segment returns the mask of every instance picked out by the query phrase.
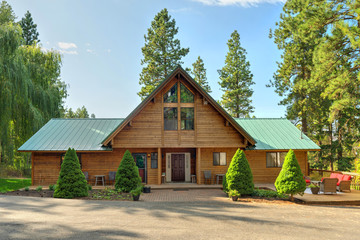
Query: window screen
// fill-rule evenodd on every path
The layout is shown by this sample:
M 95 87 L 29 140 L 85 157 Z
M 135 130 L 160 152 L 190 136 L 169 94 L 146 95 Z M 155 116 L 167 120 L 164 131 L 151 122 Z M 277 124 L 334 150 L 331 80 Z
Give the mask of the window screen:
M 177 130 L 178 128 L 178 123 L 177 118 L 178 120 L 177 112 L 177 108 L 173 108 L 165 107 L 164 110 L 164 130 Z

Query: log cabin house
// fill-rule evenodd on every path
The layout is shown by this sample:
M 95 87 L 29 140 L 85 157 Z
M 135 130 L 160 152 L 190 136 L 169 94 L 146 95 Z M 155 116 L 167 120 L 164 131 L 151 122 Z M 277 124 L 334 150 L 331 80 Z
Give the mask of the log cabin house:
M 128 149 L 133 155 L 144 183 L 151 184 L 159 184 L 171 182 L 189 182 L 194 181 L 198 184 L 204 184 L 204 171 L 210 170 L 213 184 L 216 174 L 225 174 L 235 152 L 239 148 L 244 150 L 253 173 L 255 183 L 273 183 L 281 169 L 282 163 L 288 150 L 293 149 L 304 174 L 308 174 L 308 166 L 307 155 L 308 151 L 318 151 L 319 147 L 289 121 L 285 119 L 233 118 L 179 66 L 143 101 L 124 119 L 52 119 L 17 150 L 21 152 L 32 152 L 32 185 L 39 185 L 53 184 L 57 182 L 63 155 L 69 147 L 73 148 L 77 151 L 83 172 L 88 172 L 89 180 L 94 183 L 94 175 L 104 175 L 108 177 L 109 173 L 117 170 L 124 153 Z

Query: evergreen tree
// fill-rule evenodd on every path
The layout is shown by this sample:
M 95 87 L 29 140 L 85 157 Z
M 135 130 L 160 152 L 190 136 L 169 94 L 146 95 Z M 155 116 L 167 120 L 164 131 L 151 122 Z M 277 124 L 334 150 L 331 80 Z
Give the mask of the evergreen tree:
M 192 75 L 193 75 L 194 80 L 208 93 L 210 93 L 212 92 L 210 87 L 208 84 L 206 74 L 206 69 L 205 69 L 203 60 L 202 60 L 199 55 L 197 59 L 192 65 L 194 67 L 190 70 Z
M 83 173 L 81 170 L 80 164 L 75 150 L 70 148 L 69 148 L 66 153 L 63 161 L 61 165 L 61 169 L 59 175 L 59 176 L 54 193 L 54 198 L 68 198 L 83 197 L 88 196 L 88 189 L 87 182 Z
M 253 111 L 254 107 L 251 105 L 252 101 L 250 98 L 252 97 L 253 91 L 250 86 L 254 84 L 252 80 L 253 76 L 250 71 L 250 63 L 246 59 L 246 50 L 240 46 L 240 36 L 236 30 L 231 34 L 231 37 L 227 43 L 229 50 L 226 56 L 225 65 L 221 70 L 217 70 L 220 76 L 220 82 L 221 90 L 225 92 L 222 96 L 221 105 L 228 111 L 231 116 L 239 118 L 240 117 L 248 117 Z
M 30 12 L 28 11 L 27 11 L 24 16 L 19 23 L 23 31 L 22 34 L 23 37 L 25 42 L 25 45 L 31 45 L 35 42 L 39 43 L 40 41 L 38 38 L 39 34 L 37 30 L 37 24 L 34 23 Z
M 1 3 L 0 8 L 0 25 L 7 23 L 14 23 L 16 17 L 12 9 L 12 8 L 7 2 L 3 0 Z
M 131 154 L 129 150 L 126 150 L 118 168 L 115 179 L 115 188 L 117 191 L 129 193 L 132 190 L 136 189 L 138 185 L 142 182 L 141 178 L 139 174 L 139 171 Z
M 294 200 L 293 195 L 296 194 L 303 194 L 306 188 L 306 183 L 302 172 L 293 150 L 290 149 L 286 156 L 281 170 L 275 182 L 275 186 L 277 190 L 277 192 L 291 195 L 291 200 L 293 201 Z
M 254 189 L 253 177 L 251 169 L 247 159 L 246 158 L 245 153 L 241 150 L 239 148 L 233 157 L 226 174 L 227 189 L 228 191 L 235 190 L 239 193 L 243 195 L 248 195 L 253 193 Z
M 175 20 L 171 18 L 166 8 L 159 12 L 151 23 L 151 26 L 148 30 L 147 35 L 144 36 L 145 40 L 145 45 L 142 49 L 143 58 L 140 65 L 144 65 L 140 77 L 139 84 L 143 86 L 138 94 L 142 99 L 146 98 L 157 86 L 164 79 L 173 71 L 178 64 L 182 64 L 181 58 L 187 55 L 189 48 L 181 48 L 179 40 L 174 37 L 178 32 Z
M 75 112 L 71 109 L 73 108 L 65 109 L 64 118 L 88 118 L 90 117 L 88 112 L 85 106 L 80 107 L 82 108 L 77 108 Z M 91 114 L 91 118 L 95 118 L 95 114 Z

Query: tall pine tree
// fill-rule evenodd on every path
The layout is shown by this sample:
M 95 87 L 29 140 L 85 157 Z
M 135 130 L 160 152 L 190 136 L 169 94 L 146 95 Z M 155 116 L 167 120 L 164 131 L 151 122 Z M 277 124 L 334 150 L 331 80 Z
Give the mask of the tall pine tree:
M 176 39 L 175 36 L 178 32 L 175 20 L 171 18 L 166 8 L 159 12 L 151 23 L 151 26 L 148 30 L 147 35 L 144 36 L 145 40 L 145 45 L 142 49 L 143 58 L 140 65 L 144 65 L 140 77 L 139 84 L 143 86 L 138 94 L 142 99 L 146 98 L 167 75 L 179 64 L 182 64 L 181 59 L 183 57 L 189 52 L 189 48 L 180 48 L 180 40 Z
M 210 87 L 208 84 L 206 73 L 206 69 L 205 69 L 203 60 L 202 60 L 199 55 L 197 59 L 192 65 L 193 67 L 190 71 L 193 76 L 194 80 L 208 93 L 210 93 L 212 92 Z
M 23 37 L 25 42 L 25 45 L 31 45 L 35 42 L 39 43 L 40 41 L 38 38 L 39 34 L 37 30 L 37 24 L 34 23 L 30 12 L 28 11 L 27 11 L 24 16 L 19 23 L 23 31 L 22 34 Z
M 236 30 L 231 34 L 231 37 L 227 43 L 229 50 L 226 56 L 225 65 L 221 70 L 217 70 L 220 76 L 220 82 L 221 90 L 225 92 L 222 96 L 221 104 L 228 112 L 228 113 L 234 117 L 249 117 L 250 113 L 252 113 L 254 109 L 251 98 L 253 93 L 251 86 L 255 83 L 252 80 L 253 76 L 250 70 L 250 63 L 246 59 L 246 50 L 241 47 L 240 40 L 240 36 Z

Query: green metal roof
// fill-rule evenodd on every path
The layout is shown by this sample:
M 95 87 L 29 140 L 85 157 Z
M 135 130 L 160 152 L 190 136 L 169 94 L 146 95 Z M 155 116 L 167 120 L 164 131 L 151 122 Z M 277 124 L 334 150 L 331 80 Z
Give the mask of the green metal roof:
M 70 147 L 78 151 L 102 151 L 113 150 L 109 147 L 102 146 L 102 142 L 124 119 L 99 119 L 101 118 L 94 119 L 88 118 L 86 119 L 52 119 L 18 149 L 18 151 L 65 151 Z
M 249 148 L 255 150 L 282 150 L 295 149 L 316 150 L 321 148 L 316 144 L 304 134 L 293 124 L 289 120 L 282 118 L 235 118 L 239 125 L 243 127 L 256 141 L 255 147 Z

